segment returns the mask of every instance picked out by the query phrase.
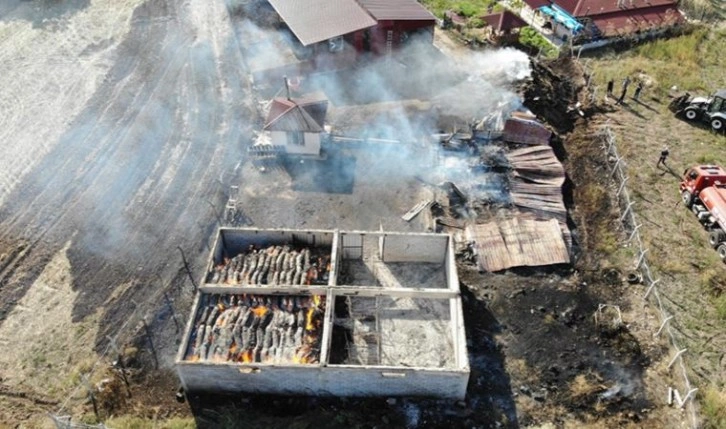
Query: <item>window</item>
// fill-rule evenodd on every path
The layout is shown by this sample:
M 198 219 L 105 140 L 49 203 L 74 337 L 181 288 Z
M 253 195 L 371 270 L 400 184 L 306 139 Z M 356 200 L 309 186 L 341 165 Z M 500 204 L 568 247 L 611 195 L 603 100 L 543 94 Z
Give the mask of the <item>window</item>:
M 304 137 L 303 132 L 288 132 L 287 134 L 288 140 L 288 144 L 290 145 L 294 145 L 303 146 L 304 144 Z
M 712 113 L 718 112 L 726 108 L 726 103 L 724 103 L 724 99 L 723 99 L 719 97 L 715 97 L 714 100 L 711 105 L 709 111 Z

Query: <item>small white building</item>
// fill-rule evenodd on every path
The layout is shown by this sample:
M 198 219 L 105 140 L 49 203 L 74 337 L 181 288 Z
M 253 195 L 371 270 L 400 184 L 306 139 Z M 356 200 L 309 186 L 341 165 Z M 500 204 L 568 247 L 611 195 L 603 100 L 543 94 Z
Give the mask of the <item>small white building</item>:
M 316 156 L 320 155 L 321 143 L 321 134 L 324 130 L 324 123 L 328 105 L 328 101 L 323 94 L 313 94 L 300 98 L 277 98 L 273 99 L 263 130 L 269 133 L 272 146 L 284 147 L 286 154 Z

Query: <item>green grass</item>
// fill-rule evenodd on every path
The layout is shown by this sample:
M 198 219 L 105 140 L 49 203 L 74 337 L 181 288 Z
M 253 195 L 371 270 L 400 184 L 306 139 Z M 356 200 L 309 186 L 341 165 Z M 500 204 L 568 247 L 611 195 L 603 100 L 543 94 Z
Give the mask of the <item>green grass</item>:
M 125 416 L 108 419 L 104 422 L 107 427 L 115 429 L 192 429 L 196 428 L 196 424 L 193 418 L 174 418 L 162 421 L 158 421 L 137 417 Z
M 452 10 L 465 17 L 480 17 L 488 14 L 488 9 L 495 6 L 498 2 L 495 0 L 422 0 L 422 4 L 438 17 L 443 18 L 445 11 Z
M 723 392 L 711 387 L 705 389 L 701 399 L 702 411 L 705 420 L 703 428 L 707 429 L 721 429 L 726 428 L 726 393 Z
M 648 76 L 652 82 L 651 91 L 661 96 L 667 93 L 670 88 L 675 86 L 682 90 L 686 90 L 696 94 L 709 94 L 717 89 L 726 87 L 726 56 L 723 51 L 726 44 L 726 30 L 712 31 L 705 27 L 696 27 L 692 32 L 668 39 L 660 39 L 640 45 L 630 51 L 616 55 L 612 53 L 608 55 L 621 61 L 611 61 L 608 65 L 602 64 L 593 72 L 597 83 L 603 87 L 608 80 L 613 79 L 619 82 L 626 75 L 637 76 L 641 73 Z
M 715 299 L 714 302 L 715 307 L 718 317 L 722 320 L 726 320 L 726 294 L 722 294 L 722 295 Z

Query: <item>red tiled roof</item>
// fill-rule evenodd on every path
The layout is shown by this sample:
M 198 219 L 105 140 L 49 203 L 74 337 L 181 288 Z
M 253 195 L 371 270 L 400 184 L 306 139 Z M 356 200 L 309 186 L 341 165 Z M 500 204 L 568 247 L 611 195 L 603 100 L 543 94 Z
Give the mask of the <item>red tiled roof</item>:
M 623 10 L 616 13 L 612 13 L 593 17 L 593 23 L 600 31 L 606 37 L 631 34 L 641 30 L 645 30 L 670 26 L 684 22 L 684 18 L 674 5 L 670 5 L 660 6 L 636 10 Z
M 677 0 L 554 0 L 554 3 L 575 17 L 594 16 L 615 12 L 632 11 L 660 6 L 666 6 L 677 7 Z
M 357 0 L 361 6 L 365 9 L 377 20 L 425 20 L 435 21 L 435 17 L 416 0 Z
M 481 17 L 488 25 L 499 31 L 508 31 L 515 28 L 520 28 L 528 25 L 525 21 L 518 16 L 507 10 L 503 11 L 503 12 L 492 14 Z
M 537 9 L 543 6 L 547 6 L 551 4 L 552 3 L 548 0 L 524 0 L 524 3 L 528 5 L 529 7 L 533 9 Z
M 267 131 L 288 131 L 319 132 L 323 131 L 324 122 L 327 111 L 328 101 L 322 94 L 315 94 L 302 98 L 295 99 L 277 98 L 273 99 L 265 124 L 263 129 Z
M 308 0 L 304 1 L 298 0 L 268 0 L 269 2 L 299 40 L 305 46 L 347 34 L 376 25 L 376 20 L 354 0 Z

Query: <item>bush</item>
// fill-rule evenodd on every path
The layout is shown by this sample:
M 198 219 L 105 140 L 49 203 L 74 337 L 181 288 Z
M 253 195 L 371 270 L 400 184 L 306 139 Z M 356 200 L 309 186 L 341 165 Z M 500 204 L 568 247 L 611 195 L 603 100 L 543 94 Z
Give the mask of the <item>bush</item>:
M 556 50 L 538 31 L 531 27 L 528 26 L 521 29 L 519 35 L 519 42 L 523 45 L 542 52 L 545 56 L 550 57 L 556 55 Z
M 455 10 L 461 16 L 469 18 L 473 16 L 478 15 L 480 11 L 480 7 L 470 2 L 461 2 L 456 5 Z
M 483 28 L 486 24 L 486 22 L 480 18 L 471 18 L 467 23 L 467 27 L 470 28 Z

